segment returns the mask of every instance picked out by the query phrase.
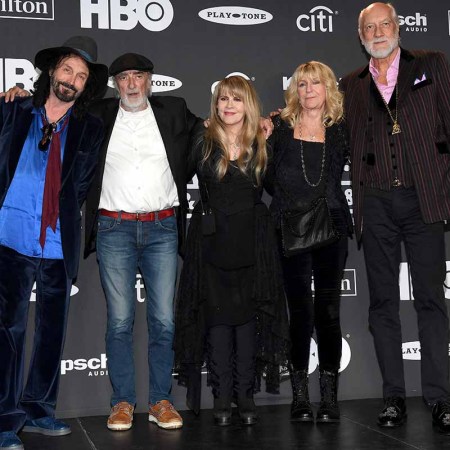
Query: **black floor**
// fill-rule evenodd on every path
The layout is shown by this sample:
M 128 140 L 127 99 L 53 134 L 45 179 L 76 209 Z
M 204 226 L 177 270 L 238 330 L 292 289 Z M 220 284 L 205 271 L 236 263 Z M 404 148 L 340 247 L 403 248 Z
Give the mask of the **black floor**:
M 382 429 L 376 426 L 375 419 L 382 405 L 381 399 L 341 401 L 341 424 L 311 424 L 291 423 L 289 419 L 289 405 L 263 406 L 258 408 L 260 420 L 256 426 L 244 427 L 239 424 L 237 415 L 233 416 L 234 423 L 228 427 L 217 427 L 212 424 L 212 410 L 203 410 L 198 418 L 188 411 L 181 411 L 185 426 L 180 430 L 163 430 L 148 422 L 146 414 L 135 414 L 133 429 L 123 432 L 112 432 L 106 429 L 106 417 L 102 416 L 67 419 L 73 430 L 72 435 L 61 437 L 48 437 L 26 433 L 20 434 L 26 450 L 140 450 L 159 449 L 163 450 L 208 449 L 214 450 L 225 449 L 256 449 L 267 450 L 302 449 L 332 450 L 364 449 L 450 449 L 450 436 L 444 436 L 432 430 L 430 413 L 420 398 L 408 398 L 407 402 L 408 412 L 408 421 L 403 427 L 396 429 Z

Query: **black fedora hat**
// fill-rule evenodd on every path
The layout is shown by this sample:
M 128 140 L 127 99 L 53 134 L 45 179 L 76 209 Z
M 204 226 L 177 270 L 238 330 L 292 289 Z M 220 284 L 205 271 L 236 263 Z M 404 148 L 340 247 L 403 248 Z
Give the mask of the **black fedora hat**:
M 102 96 L 105 92 L 108 80 L 108 70 L 107 66 L 96 62 L 97 60 L 97 44 L 93 39 L 87 36 L 73 36 L 64 42 L 62 46 L 44 49 L 38 52 L 35 57 L 35 65 L 39 70 L 43 71 L 48 68 L 50 63 L 63 54 L 72 53 L 79 56 L 87 63 L 89 70 L 95 74 L 96 82 L 96 96 Z

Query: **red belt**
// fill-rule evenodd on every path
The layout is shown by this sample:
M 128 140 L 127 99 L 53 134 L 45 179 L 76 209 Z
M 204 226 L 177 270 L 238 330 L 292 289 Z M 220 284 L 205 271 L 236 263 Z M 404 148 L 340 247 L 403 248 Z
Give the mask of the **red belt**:
M 156 218 L 160 219 L 164 219 L 172 216 L 175 214 L 174 207 L 169 209 L 161 210 L 161 211 L 142 213 L 134 213 L 111 211 L 103 209 L 98 210 L 100 215 L 110 217 L 116 219 L 121 218 L 122 220 L 137 221 L 145 222 L 150 221 L 155 221 Z

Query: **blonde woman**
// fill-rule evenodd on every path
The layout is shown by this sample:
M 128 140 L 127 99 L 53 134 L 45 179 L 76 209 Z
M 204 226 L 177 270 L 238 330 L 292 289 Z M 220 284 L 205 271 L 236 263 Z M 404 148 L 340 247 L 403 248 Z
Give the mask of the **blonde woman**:
M 193 148 L 192 164 L 198 175 L 201 199 L 195 207 L 189 230 L 184 264 L 181 276 L 177 304 L 175 349 L 180 383 L 188 386 L 188 406 L 199 412 L 200 372 L 203 362 L 207 361 L 208 379 L 214 398 L 214 420 L 217 425 L 229 425 L 231 421 L 231 401 L 237 402 L 241 423 L 251 425 L 258 421 L 253 395 L 259 387 L 259 380 L 263 370 L 267 373 L 266 390 L 277 392 L 278 364 L 286 361 L 288 331 L 275 234 L 267 207 L 261 201 L 262 183 L 268 160 L 265 137 L 259 125 L 261 111 L 256 93 L 250 82 L 241 77 L 233 76 L 223 80 L 217 85 L 211 100 L 210 125 Z
M 291 378 L 293 393 L 291 420 L 310 422 L 314 420 L 308 393 L 308 371 L 311 336 L 315 328 L 318 347 L 321 402 L 316 421 L 321 422 L 339 422 L 339 410 L 337 402 L 338 374 L 341 355 L 341 333 L 339 316 L 341 280 L 347 254 L 347 241 L 352 232 L 352 224 L 346 199 L 341 188 L 341 176 L 348 153 L 347 133 L 343 120 L 343 98 L 337 87 L 336 78 L 331 69 L 323 63 L 313 61 L 300 65 L 295 71 L 285 95 L 286 106 L 274 120 L 275 128 L 271 141 L 274 155 L 267 174 L 266 185 L 273 197 L 270 210 L 278 225 L 287 212 L 306 210 L 324 198 L 338 236 L 335 241 L 318 248 L 311 248 L 289 257 L 282 256 L 282 263 L 286 295 L 288 300 L 292 346 L 291 355 Z M 314 276 L 314 297 L 311 289 Z

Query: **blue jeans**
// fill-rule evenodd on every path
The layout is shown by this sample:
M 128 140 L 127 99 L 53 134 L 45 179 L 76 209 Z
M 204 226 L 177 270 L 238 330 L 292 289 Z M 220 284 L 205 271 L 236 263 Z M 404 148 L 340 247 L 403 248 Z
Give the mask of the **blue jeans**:
M 136 277 L 137 269 L 142 273 L 147 296 L 146 302 L 147 308 L 149 383 L 149 402 L 153 404 L 164 399 L 171 401 L 172 374 L 174 354 L 172 349 L 174 330 L 173 304 L 177 270 L 177 247 L 178 243 L 176 217 L 172 216 L 164 219 L 148 222 L 130 221 L 100 216 L 97 238 L 97 254 L 102 285 L 106 296 L 108 314 L 107 319 L 106 344 L 106 352 L 108 360 L 108 370 L 113 389 L 111 405 L 124 401 L 134 405 L 136 401 L 135 384 L 135 372 L 133 354 L 133 333 L 136 299 Z

